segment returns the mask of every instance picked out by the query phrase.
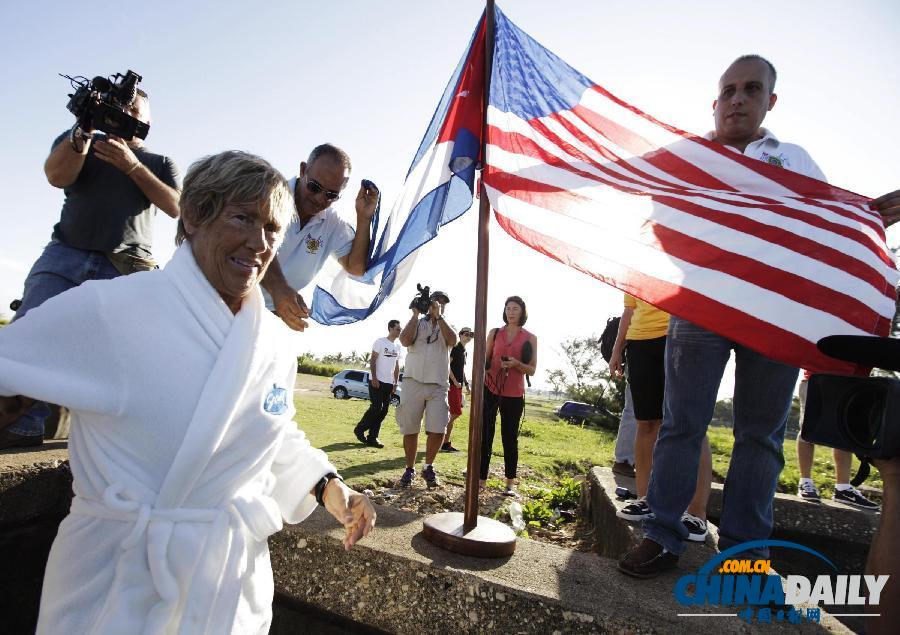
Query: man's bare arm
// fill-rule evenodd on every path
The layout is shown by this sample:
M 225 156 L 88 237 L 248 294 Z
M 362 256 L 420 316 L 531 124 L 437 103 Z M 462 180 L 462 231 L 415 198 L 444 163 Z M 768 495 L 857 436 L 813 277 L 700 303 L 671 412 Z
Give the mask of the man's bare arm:
M 873 200 L 870 204 L 875 209 L 881 214 L 885 227 L 889 227 L 900 219 L 900 190 L 896 190 Z
M 418 327 L 419 317 L 419 311 L 416 309 L 412 309 L 412 316 L 401 332 L 399 339 L 401 344 L 405 347 L 409 347 L 414 342 Z
M 356 230 L 352 244 L 350 253 L 338 259 L 338 261 L 347 272 L 352 275 L 361 275 L 365 273 L 365 269 L 370 239 L 370 225 L 368 221 L 363 222 L 358 218 Z
M 139 163 L 129 176 L 153 204 L 173 219 L 178 219 L 180 212 L 179 204 L 180 194 L 178 190 L 165 184 L 143 164 Z
M 455 346 L 458 341 L 458 337 L 456 333 L 441 316 L 438 323 L 445 342 L 448 348 Z
M 165 184 L 151 171 L 143 165 L 125 141 L 117 137 L 110 136 L 105 140 L 99 140 L 94 143 L 94 153 L 96 157 L 111 164 L 132 179 L 150 201 L 154 205 L 173 218 L 179 218 L 179 194 L 178 190 Z
M 47 180 L 53 187 L 62 188 L 70 186 L 75 182 L 83 166 L 92 142 L 90 138 L 84 141 L 81 152 L 77 152 L 68 138 L 64 138 L 53 148 L 44 165 L 44 169 Z
M 376 362 L 378 358 L 378 353 L 373 350 L 370 356 L 370 382 L 375 389 L 380 388 L 380 382 L 377 377 L 376 370 Z
M 361 185 L 355 204 L 357 217 L 355 233 L 350 253 L 337 260 L 350 275 L 362 275 L 365 271 L 370 241 L 370 228 L 371 220 L 375 213 L 380 192 L 375 188 Z
M 260 285 L 269 293 L 272 298 L 276 313 L 291 328 L 298 331 L 303 331 L 308 325 L 305 319 L 309 317 L 308 307 L 299 292 L 295 291 L 287 281 L 280 266 L 277 255 L 271 262 Z

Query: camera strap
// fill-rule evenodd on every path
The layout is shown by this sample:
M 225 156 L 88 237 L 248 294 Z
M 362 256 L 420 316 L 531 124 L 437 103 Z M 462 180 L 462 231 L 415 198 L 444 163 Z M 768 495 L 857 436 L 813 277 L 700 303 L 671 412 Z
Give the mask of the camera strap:
M 863 456 L 858 454 L 856 455 L 860 462 L 860 466 L 855 476 L 851 479 L 850 483 L 853 487 L 857 487 L 867 479 L 870 473 L 871 462 L 869 457 Z

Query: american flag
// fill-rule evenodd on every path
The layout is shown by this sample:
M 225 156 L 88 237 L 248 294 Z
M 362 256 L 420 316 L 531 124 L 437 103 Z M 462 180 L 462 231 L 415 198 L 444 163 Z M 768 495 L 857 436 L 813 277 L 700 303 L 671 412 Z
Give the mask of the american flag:
M 816 372 L 854 373 L 858 367 L 823 356 L 814 344 L 827 335 L 887 335 L 893 315 L 898 276 L 879 216 L 867 207 L 867 198 L 755 159 L 663 123 L 612 95 L 535 41 L 496 9 L 494 49 L 487 120 L 484 183 L 498 223 L 515 239 L 586 274 L 772 358 Z M 483 16 L 437 107 L 364 277 L 340 274 L 328 289 L 316 288 L 312 317 L 325 324 L 347 323 L 368 317 L 407 278 L 417 251 L 471 206 L 483 115 L 483 70 L 486 32 Z M 536 280 L 536 292 L 552 287 L 550 281 Z
M 676 315 L 779 361 L 816 372 L 852 373 L 858 368 L 822 355 L 814 346 L 820 338 L 833 334 L 887 335 L 894 312 L 898 275 L 879 215 L 868 208 L 867 198 L 747 156 L 656 120 L 583 76 L 510 22 L 498 9 L 488 118 L 485 186 L 498 223 L 515 239 L 548 256 Z

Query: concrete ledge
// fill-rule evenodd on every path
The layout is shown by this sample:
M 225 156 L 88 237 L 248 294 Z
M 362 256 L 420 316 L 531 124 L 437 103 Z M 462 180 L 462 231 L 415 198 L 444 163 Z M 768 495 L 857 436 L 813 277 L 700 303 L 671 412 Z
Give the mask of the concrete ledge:
M 853 543 L 867 547 L 873 539 L 881 514 L 858 509 L 823 499 L 820 504 L 807 502 L 794 495 L 776 493 L 774 503 L 774 523 L 773 535 L 814 540 L 833 540 L 844 543 Z M 721 515 L 723 492 L 723 484 L 713 483 L 707 511 L 711 518 L 719 519 Z
M 277 592 L 355 621 L 396 633 L 523 633 L 746 633 L 749 627 L 734 617 L 687 618 L 676 615 L 686 610 L 673 599 L 674 581 L 686 572 L 682 568 L 653 580 L 636 581 L 618 572 L 615 561 L 590 553 L 576 552 L 528 540 L 520 540 L 513 557 L 497 560 L 471 558 L 444 551 L 423 539 L 421 516 L 379 505 L 378 527 L 373 535 L 346 553 L 340 543 L 342 532 L 322 509 L 298 526 L 290 527 L 269 539 Z M 840 624 L 829 621 L 828 625 L 803 625 L 802 632 L 847 632 Z M 719 607 L 691 607 L 691 612 L 714 612 Z M 772 628 L 784 632 L 787 626 L 774 624 Z
M 880 518 L 879 514 L 853 508 L 826 500 L 820 504 L 810 503 L 792 495 L 777 493 L 774 502 L 774 536 L 817 544 L 829 541 L 844 545 L 854 545 L 866 551 L 873 538 Z M 595 528 L 605 539 L 598 542 L 603 556 L 617 557 L 638 543 L 642 535 L 638 524 L 625 522 L 615 516 L 616 510 L 627 503 L 616 500 L 614 492 L 616 486 L 623 486 L 635 491 L 635 479 L 613 474 L 610 468 L 595 467 L 589 472 L 588 484 L 591 492 L 585 497 L 587 517 L 592 519 Z M 707 513 L 712 522 L 711 534 L 721 516 L 723 493 L 723 484 L 713 483 Z
M 68 513 L 72 496 L 72 479 L 68 464 L 67 441 L 48 441 L 38 448 L 29 448 L 0 451 L 0 528 L 42 518 L 53 517 L 61 518 Z

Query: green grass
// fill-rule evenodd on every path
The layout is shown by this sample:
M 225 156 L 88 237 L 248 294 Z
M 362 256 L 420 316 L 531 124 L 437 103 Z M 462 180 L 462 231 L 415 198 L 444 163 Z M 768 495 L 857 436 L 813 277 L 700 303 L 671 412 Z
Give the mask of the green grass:
M 298 385 L 318 392 L 304 391 L 296 394 L 297 420 L 315 447 L 323 448 L 348 482 L 356 486 L 389 485 L 395 483 L 404 468 L 402 439 L 397 429 L 393 406 L 382 426 L 380 437 L 385 445 L 383 449 L 361 446 L 351 432 L 369 404 L 362 400 L 336 400 L 327 392 L 329 379 L 298 374 Z M 593 465 L 610 466 L 613 461 L 615 432 L 569 424 L 557 419 L 553 413 L 560 402 L 528 397 L 519 440 L 519 474 L 522 487 L 557 487 L 573 474 L 585 474 Z M 726 476 L 733 439 L 730 428 L 710 428 L 709 435 L 713 458 L 713 470 L 720 481 Z M 812 477 L 823 495 L 831 496 L 834 484 L 834 472 L 830 448 L 819 447 L 816 452 Z M 442 478 L 458 485 L 465 484 L 462 474 L 466 467 L 466 452 L 453 454 L 440 453 L 434 465 Z M 779 491 L 795 494 L 799 480 L 795 439 L 786 439 L 784 445 L 785 467 L 780 477 Z M 452 438 L 457 447 L 464 448 L 468 445 L 469 419 L 466 407 L 464 413 L 455 423 Z M 492 468 L 499 468 L 498 477 L 502 477 L 502 450 L 498 422 L 491 462 Z M 874 469 L 868 485 L 881 487 L 880 475 Z M 487 486 L 501 488 L 505 482 L 491 477 Z M 424 456 L 424 433 L 420 438 L 419 464 Z M 854 458 L 854 474 L 859 462 Z
M 328 394 L 301 392 L 296 399 L 297 415 L 296 420 L 309 437 L 313 445 L 326 451 L 347 482 L 355 485 L 388 484 L 398 479 L 405 465 L 402 449 L 402 438 L 398 431 L 392 407 L 382 426 L 380 438 L 385 445 L 383 449 L 360 446 L 351 431 L 368 407 L 368 402 L 361 400 L 336 400 Z M 560 421 L 551 413 L 559 405 L 549 402 L 529 402 L 526 406 L 519 444 L 521 479 L 523 483 L 545 484 L 548 479 L 554 480 L 573 473 L 584 473 L 593 465 L 611 465 L 615 436 L 611 432 L 575 426 Z M 445 479 L 461 485 L 464 481 L 462 473 L 466 468 L 466 452 L 454 453 L 441 453 L 435 463 L 440 475 Z M 452 436 L 455 446 L 465 448 L 468 442 L 469 419 L 467 411 L 455 422 Z M 491 463 L 492 467 L 502 467 L 502 451 L 498 426 Z M 318 380 L 325 386 L 327 379 L 302 375 L 306 384 L 313 384 Z M 424 452 L 424 433 L 420 438 L 420 463 Z

